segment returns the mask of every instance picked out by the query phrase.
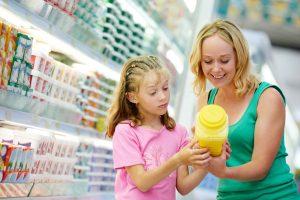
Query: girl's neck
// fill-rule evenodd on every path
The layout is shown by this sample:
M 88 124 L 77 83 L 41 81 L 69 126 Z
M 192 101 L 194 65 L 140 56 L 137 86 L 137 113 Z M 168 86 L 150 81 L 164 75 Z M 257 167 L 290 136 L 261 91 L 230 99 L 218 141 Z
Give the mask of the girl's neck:
M 160 130 L 162 127 L 163 126 L 161 122 L 160 117 L 154 116 L 150 117 L 149 115 L 148 117 L 144 117 L 143 119 L 142 126 L 157 130 Z

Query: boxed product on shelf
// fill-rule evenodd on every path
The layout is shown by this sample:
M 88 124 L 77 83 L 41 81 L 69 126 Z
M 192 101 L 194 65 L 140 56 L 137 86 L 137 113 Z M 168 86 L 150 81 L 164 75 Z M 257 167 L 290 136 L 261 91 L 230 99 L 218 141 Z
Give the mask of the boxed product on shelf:
M 19 145 L 15 145 L 10 143 L 0 143 L 1 151 L 2 166 L 1 175 L 2 176 L 0 181 L 2 182 L 9 183 L 14 183 L 18 182 L 19 183 L 28 181 L 29 171 L 29 167 L 31 163 L 33 152 L 32 148 Z
M 77 4 L 79 0 L 46 0 L 44 1 L 52 5 L 53 6 L 57 7 L 63 11 L 70 15 L 74 15 L 73 14 L 77 6 Z
M 112 152 L 112 148 L 110 144 L 108 142 L 104 141 L 99 141 L 94 143 L 92 158 L 90 162 L 91 170 L 90 168 L 89 177 L 89 191 L 92 192 L 113 192 L 114 188 L 115 172 L 113 168 Z

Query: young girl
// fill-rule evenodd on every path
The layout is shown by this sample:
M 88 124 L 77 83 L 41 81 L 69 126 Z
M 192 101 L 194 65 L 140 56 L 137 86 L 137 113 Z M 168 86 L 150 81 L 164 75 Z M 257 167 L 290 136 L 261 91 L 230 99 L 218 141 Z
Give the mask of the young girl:
M 175 187 L 182 195 L 186 194 L 196 187 L 206 174 L 205 168 L 208 164 L 210 157 L 207 149 L 192 148 L 196 142 L 195 140 L 188 144 L 187 137 L 187 130 L 181 126 L 176 125 L 174 120 L 168 114 L 167 109 L 170 95 L 169 88 L 169 75 L 167 69 L 163 67 L 157 58 L 153 56 L 140 56 L 129 60 L 124 64 L 119 84 L 115 95 L 115 99 L 109 112 L 108 120 L 107 135 L 113 138 L 113 151 L 114 167 L 116 170 L 115 192 L 117 200 L 131 199 L 132 200 L 151 200 L 155 199 L 164 200 L 175 200 Z M 187 165 L 197 165 L 198 167 L 190 175 L 188 170 Z

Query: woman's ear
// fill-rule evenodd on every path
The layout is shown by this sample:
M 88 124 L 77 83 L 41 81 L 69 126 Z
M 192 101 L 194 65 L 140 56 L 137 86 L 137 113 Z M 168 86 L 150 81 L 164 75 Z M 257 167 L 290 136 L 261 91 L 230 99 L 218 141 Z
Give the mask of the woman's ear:
M 126 95 L 126 97 L 130 102 L 135 104 L 138 103 L 136 95 L 134 92 L 127 92 Z

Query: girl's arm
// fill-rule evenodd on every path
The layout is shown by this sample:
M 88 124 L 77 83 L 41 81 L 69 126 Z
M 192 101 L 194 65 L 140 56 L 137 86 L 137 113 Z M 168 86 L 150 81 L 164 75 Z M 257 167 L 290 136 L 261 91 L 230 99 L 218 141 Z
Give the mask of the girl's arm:
M 140 191 L 144 192 L 148 191 L 151 187 L 158 183 L 165 178 L 171 173 L 175 170 L 181 165 L 187 165 L 197 163 L 197 161 L 202 159 L 202 155 L 205 150 L 197 149 L 192 149 L 193 145 L 198 141 L 193 140 L 193 141 L 180 151 L 174 155 L 169 159 L 157 168 L 146 171 L 143 165 L 136 165 L 128 167 L 126 167 L 126 170 L 130 177 L 134 183 L 138 188 Z
M 221 157 L 211 159 L 209 171 L 221 178 L 226 178 L 244 181 L 261 180 L 267 175 L 270 168 L 271 167 L 279 148 L 282 138 L 284 130 L 285 118 L 285 109 L 282 97 L 277 90 L 273 88 L 268 88 L 262 95 L 259 101 L 257 109 L 257 115 L 258 115 L 256 123 L 255 130 L 254 147 L 251 161 L 247 163 L 240 166 L 234 167 L 226 167 L 225 160 L 225 156 L 224 151 Z
M 203 168 L 193 168 L 193 170 L 190 174 L 188 167 L 189 166 L 183 165 L 178 168 L 177 181 L 176 187 L 178 191 L 181 195 L 185 195 L 192 191 L 195 188 L 195 186 L 196 188 L 206 175 L 207 174 L 207 170 L 204 167 L 204 166 L 208 165 L 208 162 L 204 162 L 204 163 Z

